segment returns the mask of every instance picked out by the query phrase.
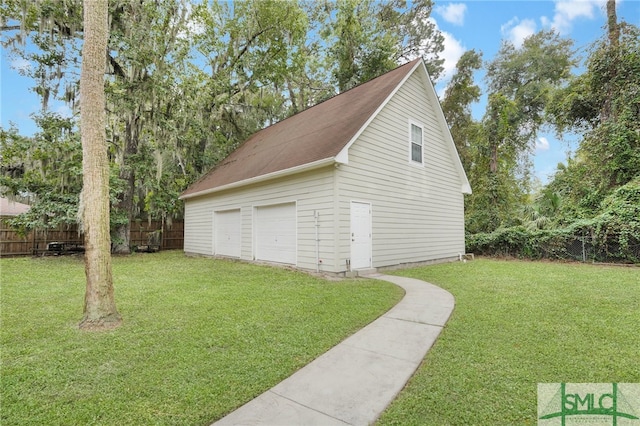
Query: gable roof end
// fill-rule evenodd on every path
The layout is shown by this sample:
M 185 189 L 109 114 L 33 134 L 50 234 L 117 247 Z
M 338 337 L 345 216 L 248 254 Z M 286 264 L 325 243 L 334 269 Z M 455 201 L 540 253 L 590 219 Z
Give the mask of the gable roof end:
M 384 107 L 400 88 L 404 83 L 413 73 L 417 68 L 421 71 L 419 75 L 430 102 L 434 107 L 435 115 L 452 158 L 452 160 L 461 180 L 461 192 L 464 194 L 471 194 L 472 190 L 465 171 L 458 153 L 438 97 L 427 71 L 426 66 L 423 60 L 418 59 L 412 62 L 414 65 L 411 70 L 398 85 L 382 104 L 378 107 L 376 111 L 347 144 L 336 157 L 337 162 L 348 163 L 348 150 L 368 125 Z
M 429 77 L 424 61 L 421 61 L 421 67 L 423 71 L 422 76 L 423 84 L 425 85 L 429 100 L 434 107 L 435 114 L 452 157 L 453 162 L 461 181 L 461 192 L 464 194 L 471 194 L 472 190 L 455 144 L 441 106 L 440 102 L 430 78 Z
M 321 167 L 336 163 L 348 163 L 348 149 L 366 127 L 416 69 L 422 69 L 428 81 L 426 88 L 442 119 L 438 118 L 444 134 L 452 149 L 461 173 L 462 192 L 471 192 L 437 98 L 422 59 L 418 58 L 393 70 L 257 132 L 243 143 L 224 160 L 183 192 L 179 199 L 186 199 Z

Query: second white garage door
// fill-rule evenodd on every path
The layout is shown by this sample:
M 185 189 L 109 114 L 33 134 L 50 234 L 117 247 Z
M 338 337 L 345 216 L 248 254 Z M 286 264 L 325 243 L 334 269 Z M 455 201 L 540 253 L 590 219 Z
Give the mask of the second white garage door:
M 275 205 L 258 207 L 256 208 L 255 223 L 255 250 L 256 260 L 261 260 L 295 265 L 297 248 L 296 243 L 296 203 L 288 203 Z

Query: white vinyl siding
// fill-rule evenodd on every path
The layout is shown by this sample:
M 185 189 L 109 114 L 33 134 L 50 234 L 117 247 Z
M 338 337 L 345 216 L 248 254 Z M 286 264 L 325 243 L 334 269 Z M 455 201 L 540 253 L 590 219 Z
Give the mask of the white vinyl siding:
M 316 270 L 316 256 L 322 261 L 321 270 L 336 272 L 338 267 L 335 263 L 337 257 L 335 253 L 334 194 L 334 166 L 329 167 L 209 195 L 185 200 L 185 242 L 184 249 L 186 253 L 211 255 L 213 251 L 211 235 L 213 231 L 211 218 L 213 211 L 235 209 L 240 208 L 242 241 L 240 259 L 255 260 L 254 236 L 255 232 L 254 216 L 256 207 L 295 202 L 297 206 L 297 254 L 296 267 L 312 270 Z M 317 212 L 318 232 L 319 242 L 316 242 L 316 219 L 313 212 Z
M 184 249 L 185 253 L 190 253 L 208 255 L 213 255 L 212 232 L 213 232 L 212 209 L 207 199 L 203 198 L 197 198 L 186 202 L 185 203 L 184 234 Z
M 350 201 L 354 199 L 369 200 L 374 206 L 372 220 L 373 250 L 373 267 L 378 267 L 455 257 L 464 251 L 464 211 L 460 177 L 454 163 L 456 153 L 452 152 L 439 126 L 434 107 L 427 98 L 419 76 L 415 73 L 380 112 L 349 150 L 349 164 L 338 169 L 339 202 L 341 239 L 338 249 L 342 258 L 350 255 L 350 242 L 348 238 Z M 423 145 L 423 167 L 413 167 L 407 163 L 408 122 L 423 126 L 422 139 L 430 142 Z

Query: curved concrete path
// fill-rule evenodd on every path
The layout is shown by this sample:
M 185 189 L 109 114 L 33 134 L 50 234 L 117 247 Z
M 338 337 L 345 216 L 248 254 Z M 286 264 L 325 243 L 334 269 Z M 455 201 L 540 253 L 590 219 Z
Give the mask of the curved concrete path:
M 385 314 L 361 330 L 346 339 L 277 385 L 215 423 L 216 426 L 229 425 L 367 425 L 373 423 L 402 389 L 413 374 L 436 339 L 449 317 L 454 307 L 454 298 L 450 293 L 429 283 L 415 279 L 377 274 L 366 276 L 388 281 L 403 288 L 407 292 L 401 301 Z

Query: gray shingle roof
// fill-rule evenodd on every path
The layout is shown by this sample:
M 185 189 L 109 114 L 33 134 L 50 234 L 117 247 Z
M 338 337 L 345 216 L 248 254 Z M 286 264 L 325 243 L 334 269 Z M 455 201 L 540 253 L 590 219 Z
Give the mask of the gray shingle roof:
M 221 187 L 335 157 L 351 140 L 367 121 L 411 71 L 420 59 L 416 59 L 376 78 L 349 90 L 264 129 L 254 134 L 214 168 L 184 191 L 180 198 L 186 198 Z

